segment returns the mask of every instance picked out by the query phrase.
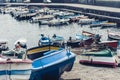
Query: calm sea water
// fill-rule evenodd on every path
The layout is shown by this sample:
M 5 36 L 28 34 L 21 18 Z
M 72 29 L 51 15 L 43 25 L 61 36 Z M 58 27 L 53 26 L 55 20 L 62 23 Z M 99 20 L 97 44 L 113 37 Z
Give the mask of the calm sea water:
M 68 40 L 70 36 L 74 38 L 75 38 L 75 34 L 79 34 L 83 31 L 82 30 L 88 31 L 93 33 L 102 35 L 102 39 L 100 40 L 107 40 L 107 30 L 116 31 L 120 31 L 120 29 L 115 28 L 111 28 L 101 29 L 99 27 L 95 28 L 90 28 L 89 25 L 83 26 L 81 26 L 77 24 L 76 23 L 65 26 L 50 27 L 46 25 L 40 26 L 37 24 L 32 24 L 27 21 L 18 21 L 16 20 L 8 14 L 0 14 L 0 39 L 3 39 L 8 40 L 9 46 L 10 48 L 14 48 L 14 42 L 19 39 L 22 38 L 26 38 L 27 40 L 27 42 L 28 48 L 33 47 L 38 45 L 38 41 L 40 37 L 40 34 L 45 34 L 47 36 L 52 37 L 54 33 L 55 34 L 61 36 L 63 36 L 67 42 L 67 40 Z

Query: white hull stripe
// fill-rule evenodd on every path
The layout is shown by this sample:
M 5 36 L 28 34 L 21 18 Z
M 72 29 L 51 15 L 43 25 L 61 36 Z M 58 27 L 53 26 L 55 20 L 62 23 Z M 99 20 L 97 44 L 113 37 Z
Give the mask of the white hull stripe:
M 31 70 L 30 69 L 28 70 L 2 70 L 0 71 L 0 75 L 26 75 L 31 74 Z

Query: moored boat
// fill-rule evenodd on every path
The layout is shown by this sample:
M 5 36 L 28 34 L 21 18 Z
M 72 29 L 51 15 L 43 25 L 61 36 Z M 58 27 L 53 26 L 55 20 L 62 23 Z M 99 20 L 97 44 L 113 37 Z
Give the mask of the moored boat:
M 90 46 L 94 41 L 93 37 L 87 36 L 84 34 L 76 34 L 76 39 L 72 39 L 72 38 L 71 36 L 67 42 L 67 45 L 73 47 L 82 47 L 86 45 Z
M 8 41 L 6 40 L 0 40 L 0 51 L 4 51 L 9 49 L 8 45 Z
M 102 27 L 100 28 L 112 27 L 116 27 L 117 25 L 117 23 L 113 22 L 105 22 L 107 23 L 102 23 Z
M 108 38 L 116 40 L 120 40 L 120 33 L 118 32 L 111 32 L 107 30 L 108 36 Z
M 59 35 L 54 34 L 51 39 L 53 43 L 53 45 L 55 45 L 62 46 L 64 43 L 64 38 L 61 36 L 57 36 Z
M 90 27 L 96 27 L 101 26 L 107 23 L 109 21 L 93 21 L 90 25 Z
M 38 46 L 51 45 L 52 43 L 51 39 L 48 37 L 44 36 L 44 34 L 41 34 L 41 37 L 38 42 Z

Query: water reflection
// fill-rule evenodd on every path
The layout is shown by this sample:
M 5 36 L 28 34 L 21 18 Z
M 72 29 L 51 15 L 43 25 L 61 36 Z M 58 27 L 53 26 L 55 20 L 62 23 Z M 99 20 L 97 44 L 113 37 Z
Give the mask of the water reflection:
M 14 46 L 13 47 L 14 42 L 20 38 L 26 38 L 27 40 L 28 47 L 37 46 L 40 35 L 41 34 L 45 34 L 47 36 L 52 37 L 54 33 L 55 34 L 56 34 L 64 37 L 66 41 L 67 40 L 68 40 L 70 36 L 74 38 L 75 36 L 75 34 L 80 33 L 83 31 L 81 30 L 89 31 L 93 33 L 99 34 L 102 35 L 102 40 L 107 40 L 107 29 L 116 31 L 120 31 L 120 29 L 114 28 L 112 28 L 100 29 L 100 27 L 96 28 L 90 28 L 89 25 L 82 26 L 75 23 L 73 24 L 62 26 L 52 27 L 46 26 L 48 25 L 43 25 L 39 26 L 38 24 L 32 24 L 28 21 L 18 21 L 16 20 L 8 14 L 2 15 L 4 14 L 0 14 L 0 26 L 1 24 L 0 28 L 1 26 L 0 32 L 1 36 L 0 34 L 1 39 L 7 39 L 9 42 L 10 47 L 13 48 Z

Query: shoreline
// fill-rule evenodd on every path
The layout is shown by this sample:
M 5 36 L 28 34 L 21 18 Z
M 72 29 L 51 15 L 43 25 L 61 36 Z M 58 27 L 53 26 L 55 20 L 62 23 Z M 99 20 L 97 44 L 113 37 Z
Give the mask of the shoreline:
M 77 49 L 75 49 L 71 50 L 72 52 L 76 53 L 76 59 L 73 66 L 72 70 L 69 72 L 65 72 L 61 75 L 61 79 L 59 80 L 120 80 L 120 75 L 119 77 L 120 73 L 120 68 L 119 67 L 113 68 L 110 66 L 103 66 L 99 65 L 99 66 L 94 65 L 90 65 L 80 64 L 79 61 L 81 56 L 78 54 L 80 54 L 79 50 L 80 51 L 78 47 Z M 74 50 L 75 50 L 77 51 L 75 52 Z

